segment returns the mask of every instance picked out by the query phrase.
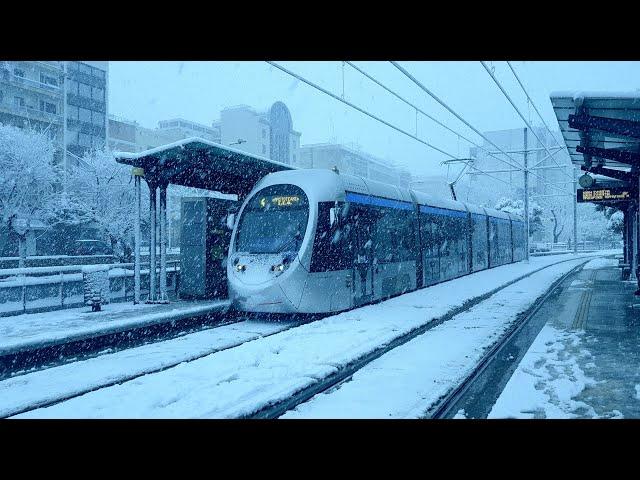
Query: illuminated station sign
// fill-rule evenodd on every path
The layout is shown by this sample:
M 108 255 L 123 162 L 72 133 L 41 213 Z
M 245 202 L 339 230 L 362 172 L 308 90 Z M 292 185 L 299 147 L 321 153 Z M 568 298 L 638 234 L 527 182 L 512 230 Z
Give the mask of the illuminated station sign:
M 577 191 L 577 203 L 592 202 L 609 202 L 630 201 L 632 198 L 630 188 L 614 187 L 599 187 L 601 188 L 579 189 Z

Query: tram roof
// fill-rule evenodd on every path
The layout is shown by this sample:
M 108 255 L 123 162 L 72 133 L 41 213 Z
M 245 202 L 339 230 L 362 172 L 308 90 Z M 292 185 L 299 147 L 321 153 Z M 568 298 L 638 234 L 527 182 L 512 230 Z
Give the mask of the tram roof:
M 260 156 L 244 152 L 238 149 L 197 137 L 193 137 L 137 153 L 115 152 L 116 162 L 144 169 L 146 180 L 155 183 L 168 183 L 217 191 L 228 194 L 246 195 L 261 178 L 270 173 L 278 171 L 295 169 L 295 167 Z

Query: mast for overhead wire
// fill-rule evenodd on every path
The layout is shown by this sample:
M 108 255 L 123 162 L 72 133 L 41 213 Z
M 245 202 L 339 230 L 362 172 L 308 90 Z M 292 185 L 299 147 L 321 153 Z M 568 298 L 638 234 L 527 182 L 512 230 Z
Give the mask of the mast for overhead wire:
M 529 241 L 530 232 L 529 211 L 529 190 L 528 165 L 528 154 L 527 150 L 528 144 L 528 132 L 526 126 L 524 129 L 524 208 L 526 240 L 525 242 L 526 252 L 526 261 L 529 262 L 529 254 L 530 250 Z

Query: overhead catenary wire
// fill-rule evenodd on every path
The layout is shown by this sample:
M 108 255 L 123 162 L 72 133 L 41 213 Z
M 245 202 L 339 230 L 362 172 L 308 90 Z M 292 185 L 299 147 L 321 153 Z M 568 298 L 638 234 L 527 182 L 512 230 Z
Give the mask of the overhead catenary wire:
M 287 74 L 333 98 L 347 105 L 365 115 L 429 147 L 453 159 L 457 159 L 456 156 L 437 147 L 398 127 L 384 120 L 356 105 L 348 101 L 305 78 L 272 61 L 267 61 L 265 62 L 277 68 Z M 485 175 L 489 177 L 506 184 L 509 185 L 509 183 L 501 179 L 488 174 Z M 475 166 L 471 166 L 472 169 L 485 173 Z
M 444 128 L 448 131 L 452 133 L 485 152 L 490 156 L 502 162 L 504 161 L 486 148 L 463 135 L 459 132 L 449 127 L 434 117 L 406 99 L 391 89 L 359 67 L 352 62 L 348 61 L 344 62 L 376 84 L 409 106 L 415 109 L 417 114 L 418 111 L 438 125 Z
M 545 143 L 539 137 L 536 132 L 516 105 L 499 81 L 493 72 L 492 72 L 484 61 L 480 61 L 480 62 L 502 93 L 518 114 L 525 124 L 543 147 L 547 152 L 556 165 L 560 166 L 554 158 Z M 562 173 L 568 176 L 570 176 L 564 172 Z
M 391 128 L 439 152 L 452 158 L 458 158 L 453 155 L 437 147 L 398 127 L 375 115 L 329 91 L 305 78 L 272 61 L 267 61 L 265 62 L 273 66 L 304 83 L 347 105 L 377 121 L 382 123 Z
M 389 61 L 394 66 L 419 87 L 435 100 L 448 111 L 487 142 L 494 146 L 498 150 L 507 157 L 514 161 L 515 165 L 503 159 L 500 159 L 501 162 L 506 163 L 515 168 L 523 169 L 523 166 L 518 163 L 518 161 L 506 153 L 498 146 L 484 135 L 480 131 L 474 127 L 432 92 L 427 88 L 405 69 L 395 61 Z
M 499 159 L 500 161 L 520 170 L 524 172 L 525 170 L 523 166 L 519 164 L 516 160 L 505 152 L 497 145 L 483 134 L 476 128 L 468 122 L 426 87 L 409 72 L 396 62 L 391 60 L 390 63 L 394 66 L 415 84 L 435 100 L 448 111 L 462 122 L 477 134 L 507 157 L 517 163 L 515 165 L 503 159 Z M 532 175 L 540 179 L 544 182 L 544 178 L 534 172 L 527 170 Z
M 518 83 L 527 97 L 528 100 L 533 107 L 536 112 L 538 116 L 558 147 L 562 150 L 566 150 L 567 154 L 570 155 L 570 153 L 566 144 L 561 145 L 553 134 L 553 133 L 541 114 L 533 101 L 530 97 L 523 83 L 509 60 L 507 63 Z M 549 157 L 545 157 L 545 158 L 536 164 L 536 166 L 543 161 Z
M 533 101 L 530 97 L 525 87 L 516 72 L 510 61 L 506 61 L 510 69 L 527 98 L 529 102 L 534 109 L 540 119 L 552 138 L 553 138 L 557 146 L 563 149 L 567 149 L 566 145 L 562 146 L 555 137 L 541 114 Z

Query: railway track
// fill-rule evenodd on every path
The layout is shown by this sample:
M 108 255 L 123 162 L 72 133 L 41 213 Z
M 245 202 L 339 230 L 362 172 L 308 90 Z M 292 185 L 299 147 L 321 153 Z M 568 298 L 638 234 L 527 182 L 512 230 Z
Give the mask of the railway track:
M 519 315 L 517 320 L 485 354 L 470 374 L 448 394 L 442 398 L 425 413 L 425 418 L 442 419 L 453 418 L 464 403 L 465 396 L 472 389 L 495 359 L 499 358 L 505 348 L 529 322 L 549 299 L 562 285 L 567 279 L 581 269 L 586 262 L 576 266 L 553 283 L 546 293 L 537 299 L 531 307 Z
M 45 345 L 39 347 L 0 354 L 0 381 L 17 376 L 99 356 L 149 344 L 173 339 L 208 329 L 235 323 L 240 320 L 225 317 L 223 312 L 211 313 L 196 315 L 177 321 L 136 327 L 105 334 Z
M 201 353 L 166 364 L 156 368 L 151 368 L 128 375 L 124 375 L 112 380 L 87 388 L 77 390 L 67 395 L 63 395 L 50 400 L 36 402 L 3 413 L 0 418 L 5 418 L 17 415 L 41 408 L 46 408 L 83 395 L 117 385 L 125 383 L 146 375 L 158 373 L 175 367 L 183 363 L 189 363 L 213 354 L 238 347 L 246 343 L 271 336 L 302 325 L 312 320 L 309 319 L 292 321 L 285 327 L 249 340 L 241 341 L 218 348 L 212 348 Z M 239 316 L 238 319 L 220 324 L 212 328 L 218 328 L 233 324 L 237 324 L 248 323 L 252 321 L 260 321 L 259 317 L 248 319 Z M 170 341 L 177 337 L 164 340 L 165 341 Z
M 269 419 L 278 418 L 287 412 L 308 401 L 318 394 L 329 391 L 350 380 L 354 374 L 375 360 L 394 349 L 403 345 L 426 332 L 481 303 L 502 290 L 530 276 L 547 268 L 576 259 L 567 259 L 535 270 L 510 281 L 482 295 L 469 300 L 460 306 L 422 326 L 416 328 L 348 364 L 334 373 L 297 392 L 290 397 L 282 401 L 271 403 L 244 418 Z M 516 325 L 499 344 L 505 342 L 536 312 L 545 301 L 567 277 L 579 269 L 591 259 L 587 258 L 552 284 L 551 288 L 541 297 L 537 299 L 533 306 L 524 314 L 524 318 L 518 321 Z M 439 403 L 435 413 L 442 411 L 445 415 L 449 413 L 449 406 L 453 405 L 459 394 L 466 390 L 464 385 L 473 381 L 474 372 L 457 389 Z M 476 370 L 484 369 L 483 365 L 488 363 L 491 352 L 495 356 L 499 349 L 497 345 L 485 356 Z
M 576 259 L 569 259 L 544 266 L 512 280 L 484 294 L 469 300 L 460 306 L 422 326 L 417 328 L 370 352 L 331 375 L 296 393 L 291 397 L 284 401 L 271 404 L 253 413 L 247 418 L 277 418 L 286 412 L 307 401 L 317 394 L 327 391 L 350 379 L 353 374 L 379 357 L 480 303 L 505 288 L 549 267 Z M 260 336 L 256 338 L 227 345 L 221 348 L 213 348 L 193 356 L 175 361 L 157 368 L 152 368 L 129 375 L 124 375 L 110 381 L 84 389 L 78 390 L 68 395 L 63 395 L 50 400 L 35 402 L 3 413 L 1 417 L 8 417 L 17 415 L 41 408 L 49 407 L 80 396 L 134 380 L 145 375 L 158 373 L 175 367 L 183 363 L 188 363 L 222 351 L 232 349 L 249 342 L 268 337 L 299 326 L 312 321 L 312 318 L 303 320 L 293 321 L 284 328 Z M 218 324 L 214 328 L 251 321 L 239 316 L 238 318 Z M 586 258 L 576 269 L 591 259 Z M 161 340 L 169 341 L 176 337 Z

